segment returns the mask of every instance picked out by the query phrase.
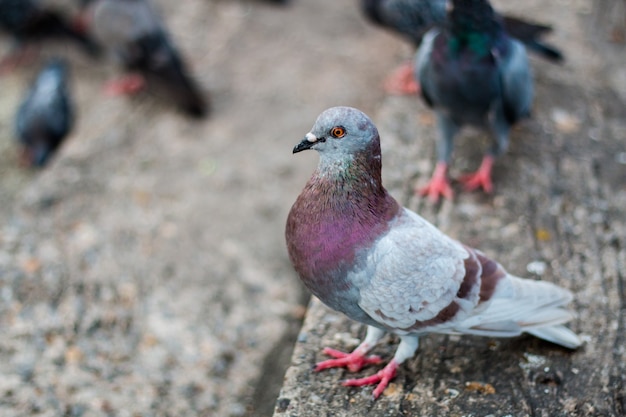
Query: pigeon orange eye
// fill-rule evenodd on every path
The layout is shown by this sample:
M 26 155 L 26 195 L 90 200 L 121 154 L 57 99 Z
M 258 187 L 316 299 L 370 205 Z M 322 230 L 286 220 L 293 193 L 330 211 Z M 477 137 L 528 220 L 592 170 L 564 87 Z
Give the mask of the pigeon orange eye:
M 335 126 L 337 127 L 333 127 L 330 131 L 330 135 L 334 137 L 335 138 L 340 138 L 344 136 L 345 136 L 346 132 L 345 128 L 341 126 Z

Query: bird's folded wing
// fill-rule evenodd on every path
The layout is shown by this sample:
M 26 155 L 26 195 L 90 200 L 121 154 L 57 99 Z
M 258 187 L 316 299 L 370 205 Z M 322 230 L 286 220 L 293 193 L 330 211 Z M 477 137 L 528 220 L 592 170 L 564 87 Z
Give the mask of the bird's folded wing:
M 416 214 L 405 209 L 394 221 L 388 233 L 381 237 L 371 249 L 367 257 L 366 268 L 364 272 L 368 279 L 361 287 L 359 305 L 365 311 L 375 320 L 387 328 L 409 332 L 419 332 L 421 328 L 444 327 L 471 311 L 478 302 L 480 286 L 480 270 L 472 272 L 471 283 L 472 288 L 466 288 L 460 298 L 459 293 L 466 277 L 466 260 L 472 256 L 460 243 L 446 236 L 425 220 Z
M 504 56 L 500 64 L 502 92 L 502 99 L 504 111 L 509 123 L 513 123 L 520 119 L 529 115 L 531 109 L 533 98 L 533 84 L 530 66 L 526 51 L 523 45 L 519 42 L 515 40 L 510 41 L 511 48 L 508 54 Z

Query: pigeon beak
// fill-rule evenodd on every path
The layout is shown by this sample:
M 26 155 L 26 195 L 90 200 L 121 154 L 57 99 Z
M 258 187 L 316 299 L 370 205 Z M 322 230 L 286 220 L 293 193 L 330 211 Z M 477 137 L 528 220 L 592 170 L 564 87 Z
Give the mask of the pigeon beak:
M 309 132 L 309 133 L 306 134 L 304 139 L 292 149 L 294 154 L 311 148 L 318 140 L 316 136 Z

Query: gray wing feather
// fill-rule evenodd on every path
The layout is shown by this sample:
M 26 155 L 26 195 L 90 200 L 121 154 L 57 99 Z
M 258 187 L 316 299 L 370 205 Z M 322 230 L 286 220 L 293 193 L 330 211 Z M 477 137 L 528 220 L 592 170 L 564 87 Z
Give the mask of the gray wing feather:
M 510 125 L 518 120 L 529 115 L 534 95 L 532 75 L 525 47 L 519 41 L 511 40 L 511 53 L 503 59 L 500 66 L 501 70 L 502 100 L 504 113 Z
M 375 320 L 387 327 L 395 329 L 405 329 L 411 327 L 418 321 L 425 321 L 435 317 L 454 300 L 465 275 L 464 260 L 470 256 L 462 245 L 446 236 L 425 220 L 416 214 L 405 209 L 387 234 L 378 241 L 368 256 L 366 270 L 361 273 L 368 276 L 369 281 L 360 276 L 361 286 L 359 306 Z M 476 302 L 471 302 L 473 308 Z
M 434 103 L 432 99 L 433 95 L 431 78 L 432 66 L 430 61 L 430 57 L 432 53 L 434 41 L 439 33 L 439 29 L 430 29 L 424 36 L 415 57 L 415 77 L 420 83 L 422 95 L 427 104 L 432 107 Z

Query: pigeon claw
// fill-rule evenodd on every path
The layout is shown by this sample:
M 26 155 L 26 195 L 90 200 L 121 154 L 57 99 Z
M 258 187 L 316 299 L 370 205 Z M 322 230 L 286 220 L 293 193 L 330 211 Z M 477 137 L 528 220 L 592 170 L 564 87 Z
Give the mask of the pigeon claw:
M 419 190 L 419 194 L 422 196 L 428 196 L 430 200 L 434 203 L 438 202 L 440 196 L 452 201 L 453 196 L 453 192 L 451 187 L 447 180 L 438 180 L 432 179 L 427 185 Z
M 434 203 L 438 202 L 440 195 L 449 200 L 452 200 L 454 194 L 447 177 L 447 163 L 439 162 L 436 167 L 432 177 L 428 184 L 417 191 L 421 196 L 428 196 L 430 200 Z
M 342 385 L 347 386 L 361 386 L 377 384 L 377 385 L 372 394 L 376 400 L 384 391 L 392 379 L 396 377 L 398 365 L 396 361 L 392 360 L 381 370 L 375 374 L 368 377 L 347 380 L 343 381 Z
M 485 156 L 479 168 L 475 173 L 463 175 L 458 180 L 463 183 L 466 190 L 471 191 L 481 188 L 487 193 L 491 193 L 493 190 L 493 185 L 491 177 L 491 172 L 494 160 L 493 156 Z
M 335 358 L 323 361 L 316 364 L 315 369 L 316 372 L 326 369 L 333 368 L 344 367 L 353 372 L 357 372 L 364 366 L 372 364 L 378 364 L 382 362 L 382 360 L 378 355 L 366 356 L 362 351 L 356 350 L 350 353 L 343 352 L 327 347 L 322 351 L 326 354 Z
M 459 178 L 459 181 L 463 183 L 464 187 L 467 191 L 473 191 L 481 188 L 487 193 L 491 193 L 493 190 L 493 185 L 490 176 L 486 176 L 480 172 L 477 172 L 473 174 L 466 174 Z
M 420 91 L 420 85 L 416 80 L 414 74 L 414 67 L 412 63 L 407 62 L 392 72 L 387 78 L 384 83 L 384 89 L 389 93 L 395 95 L 409 95 L 418 94 Z

